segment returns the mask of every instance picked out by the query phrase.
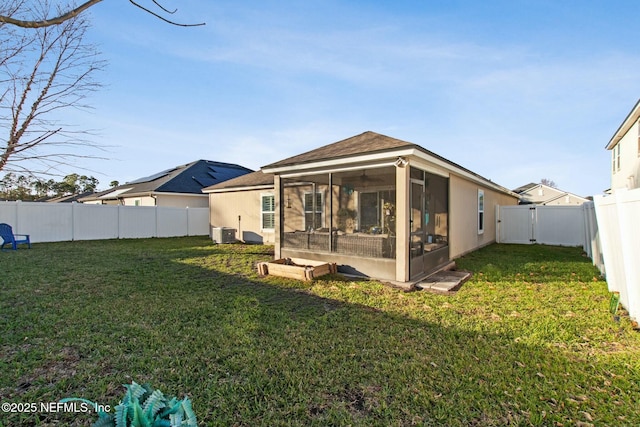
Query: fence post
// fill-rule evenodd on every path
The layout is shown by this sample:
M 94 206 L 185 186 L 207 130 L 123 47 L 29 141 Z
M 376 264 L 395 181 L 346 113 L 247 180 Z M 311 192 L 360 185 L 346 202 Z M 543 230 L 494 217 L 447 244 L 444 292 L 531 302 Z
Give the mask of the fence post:
M 501 206 L 496 204 L 495 209 L 495 213 L 496 223 L 495 227 L 496 231 L 496 243 L 501 243 L 501 236 L 500 238 L 501 230 Z
M 16 220 L 15 229 L 15 233 L 23 233 L 20 228 L 20 208 L 22 201 L 18 200 L 15 205 L 15 214 Z
M 75 213 L 76 215 L 75 208 L 76 202 L 71 202 L 71 241 L 75 241 L 75 232 L 76 222 Z
M 638 246 L 638 241 L 640 241 L 640 231 L 637 224 L 637 213 L 640 209 L 634 209 L 633 205 L 640 206 L 640 189 L 630 191 L 626 190 L 616 193 L 617 198 L 616 203 L 617 212 L 619 220 L 619 225 L 621 252 L 624 259 L 624 272 L 628 301 L 628 306 L 626 307 L 629 312 L 630 317 L 637 318 L 640 313 L 640 268 L 638 265 L 638 257 L 640 253 Z

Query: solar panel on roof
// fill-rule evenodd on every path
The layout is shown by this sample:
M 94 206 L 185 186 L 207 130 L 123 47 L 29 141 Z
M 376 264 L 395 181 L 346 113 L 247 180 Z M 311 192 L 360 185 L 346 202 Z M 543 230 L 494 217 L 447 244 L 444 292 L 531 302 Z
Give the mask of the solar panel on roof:
M 136 180 L 128 182 L 127 184 L 135 184 L 152 181 L 156 180 L 163 177 L 176 170 L 176 168 L 172 168 L 146 177 L 136 179 Z

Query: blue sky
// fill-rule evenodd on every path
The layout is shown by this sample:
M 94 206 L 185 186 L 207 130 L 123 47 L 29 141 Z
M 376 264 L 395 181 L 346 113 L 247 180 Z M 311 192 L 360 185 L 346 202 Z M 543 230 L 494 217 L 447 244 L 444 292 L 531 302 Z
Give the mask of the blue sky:
M 253 169 L 296 154 L 370 130 L 419 144 L 510 189 L 547 177 L 564 190 L 581 195 L 599 194 L 609 187 L 609 155 L 604 146 L 640 96 L 640 52 L 638 48 L 637 1 L 350 1 L 272 1 L 164 0 L 167 7 L 180 7 L 174 18 L 182 22 L 207 22 L 205 27 L 185 28 L 170 26 L 122 1 L 107 0 L 90 9 L 93 25 L 90 34 L 110 64 L 100 78 L 107 85 L 92 97 L 93 111 L 85 114 L 74 112 L 73 123 L 100 131 L 95 142 L 109 146 L 105 160 L 78 163 L 99 179 L 104 189 L 112 179 L 124 182 L 197 159 L 205 159 L 236 163 Z

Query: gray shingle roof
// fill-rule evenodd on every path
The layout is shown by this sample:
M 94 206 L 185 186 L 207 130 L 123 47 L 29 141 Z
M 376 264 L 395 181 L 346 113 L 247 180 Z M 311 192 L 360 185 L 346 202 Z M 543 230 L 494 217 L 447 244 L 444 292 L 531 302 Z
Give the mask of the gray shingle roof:
M 418 147 L 417 145 L 373 132 L 369 131 L 364 133 L 303 153 L 262 167 L 267 168 L 278 167 L 324 160 L 342 158 L 367 153 L 383 152 L 388 150 L 411 147 Z
M 264 170 L 277 173 L 279 168 L 286 169 L 306 164 L 311 164 L 318 162 L 335 160 L 369 154 L 389 153 L 390 156 L 396 151 L 401 151 L 407 149 L 413 149 L 421 152 L 432 158 L 448 164 L 452 169 L 469 175 L 504 193 L 514 195 L 511 191 L 474 172 L 455 163 L 419 145 L 369 131 L 328 145 L 261 167 Z
M 258 171 L 246 174 L 203 189 L 203 192 L 208 192 L 214 190 L 220 190 L 224 189 L 229 190 L 240 188 L 264 186 L 274 186 L 274 175 L 262 172 L 263 171 Z
M 522 193 L 526 191 L 539 185 L 541 185 L 538 183 L 531 183 L 524 185 L 513 190 L 511 190 L 515 193 Z

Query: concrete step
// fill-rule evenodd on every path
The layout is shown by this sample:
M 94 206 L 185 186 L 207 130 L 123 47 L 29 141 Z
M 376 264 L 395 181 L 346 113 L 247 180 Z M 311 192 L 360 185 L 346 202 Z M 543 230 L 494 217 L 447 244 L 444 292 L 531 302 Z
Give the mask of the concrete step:
M 440 271 L 429 276 L 420 282 L 416 283 L 415 287 L 420 290 L 427 290 L 439 292 L 452 292 L 458 290 L 462 284 L 472 276 L 472 273 L 464 271 L 448 270 Z

